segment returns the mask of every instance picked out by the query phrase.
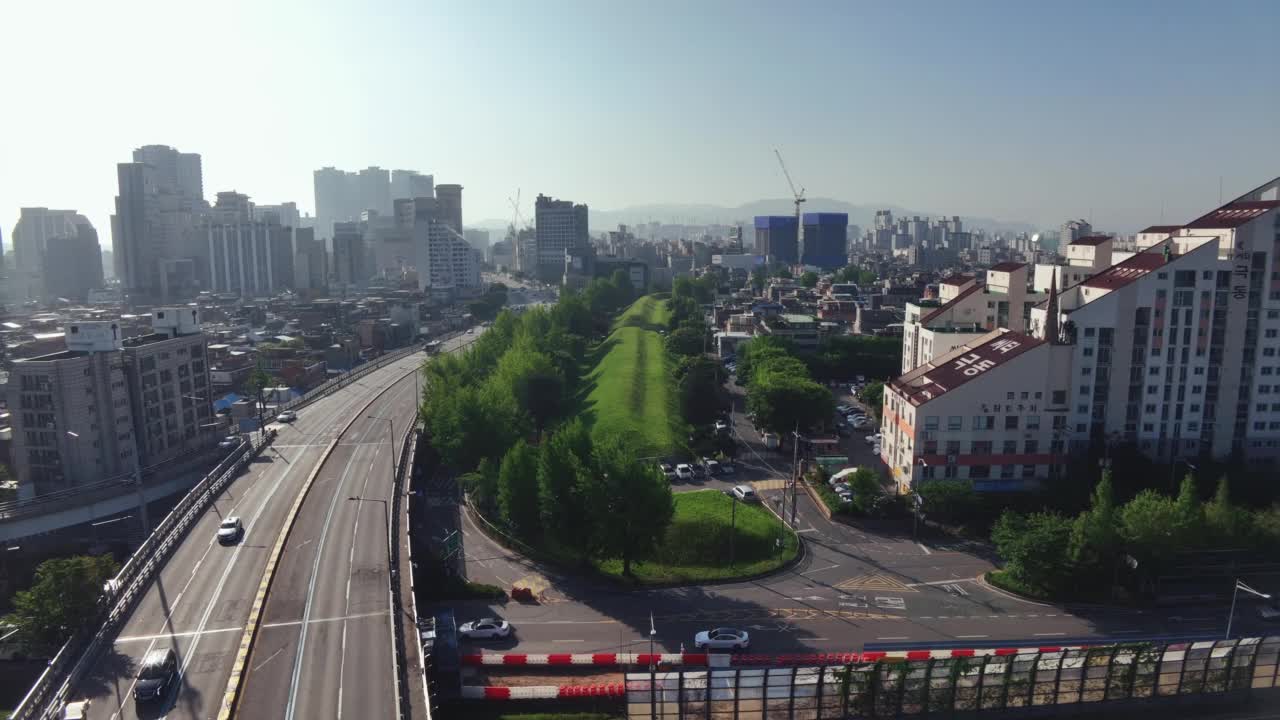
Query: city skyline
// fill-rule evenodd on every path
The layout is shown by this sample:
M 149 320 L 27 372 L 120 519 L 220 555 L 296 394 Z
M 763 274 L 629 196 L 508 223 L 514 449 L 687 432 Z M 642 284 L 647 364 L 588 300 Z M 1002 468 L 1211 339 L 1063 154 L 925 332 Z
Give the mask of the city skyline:
M 156 68 L 148 76 L 168 101 L 95 116 L 90 133 L 76 114 L 14 113 L 2 147 L 8 171 L 0 179 L 0 219 L 7 238 L 21 206 L 77 208 L 107 238 L 116 164 L 130 149 L 157 142 L 201 154 L 206 164 L 205 197 L 233 188 L 260 203 L 294 202 L 314 215 L 312 172 L 323 167 L 411 167 L 467 185 L 471 218 L 478 221 L 511 217 L 507 199 L 522 187 L 526 219 L 538 191 L 603 209 L 662 203 L 738 204 L 787 194 L 771 148 L 780 147 L 796 179 L 813 196 L 1031 223 L 1053 229 L 1069 217 L 1091 217 L 1096 227 L 1130 233 L 1152 222 L 1187 222 L 1197 209 L 1265 181 L 1275 153 L 1257 152 L 1257 141 L 1280 110 L 1278 94 L 1261 91 L 1247 68 L 1265 66 L 1266 31 L 1280 10 L 1266 3 L 1237 3 L 1221 8 L 1185 3 L 1160 4 L 1159 14 L 1141 5 L 1078 4 L 1060 10 L 995 3 L 976 8 L 816 5 L 803 8 L 750 8 L 711 3 L 692 8 L 670 5 L 640 10 L 570 5 L 426 8 L 390 1 L 357 24 L 349 9 L 317 14 L 286 2 L 263 8 L 250 24 L 247 3 L 214 17 L 165 11 L 155 2 L 114 9 L 84 6 L 61 40 L 78 51 L 62 59 L 41 52 L 41 33 L 18 33 L 0 52 L 7 67 L 40 66 L 16 79 L 13 93 L 40 107 L 73 88 L 90 107 L 118 107 L 120 78 L 152 57 L 168 53 L 188 60 Z M 262 79 L 241 89 L 237 103 L 211 104 L 199 77 L 228 72 Z M 1159 51 L 1141 40 L 1154 30 L 1197 37 L 1215 51 L 1192 58 Z M 60 18 L 57 3 L 5 8 L 8 27 L 42 27 Z M 404 68 L 429 68 L 433 75 L 431 96 L 395 93 L 395 108 L 385 102 Z M 755 100 L 763 92 L 793 93 L 806 112 Z M 209 38 L 235 36 L 233 52 L 190 52 Z M 350 27 L 363 27 L 354 52 L 328 53 L 325 48 L 348 46 Z M 812 27 L 812 32 L 768 35 L 782 21 Z M 282 26 L 296 29 L 287 53 L 274 32 Z M 126 34 L 153 38 L 145 47 L 117 41 Z M 770 53 L 753 52 L 752 41 L 767 42 Z M 440 98 L 458 112 L 439 112 Z

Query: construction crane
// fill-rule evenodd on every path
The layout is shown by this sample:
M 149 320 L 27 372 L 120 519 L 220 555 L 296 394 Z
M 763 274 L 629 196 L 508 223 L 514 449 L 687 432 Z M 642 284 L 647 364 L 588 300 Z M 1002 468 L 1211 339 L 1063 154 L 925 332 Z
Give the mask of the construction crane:
M 798 192 L 783 159 L 779 151 L 775 148 L 775 154 L 789 186 L 794 199 L 795 215 L 797 222 L 797 226 L 799 226 L 801 215 L 800 206 L 807 200 L 804 196 L 805 188 L 801 187 Z
M 513 215 L 510 227 L 512 236 L 516 238 L 519 228 L 518 224 L 521 218 L 519 206 L 521 195 L 521 189 L 517 188 L 517 193 L 514 199 L 509 197 L 508 201 L 513 210 Z

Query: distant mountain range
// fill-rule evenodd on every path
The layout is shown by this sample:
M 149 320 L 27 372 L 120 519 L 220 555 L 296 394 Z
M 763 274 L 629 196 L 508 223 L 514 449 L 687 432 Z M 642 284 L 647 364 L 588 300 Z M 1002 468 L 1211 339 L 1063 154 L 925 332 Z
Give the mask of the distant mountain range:
M 656 204 L 636 206 L 615 210 L 590 209 L 591 230 L 593 234 L 615 229 L 619 224 L 638 225 L 653 222 L 688 225 L 731 224 L 740 223 L 749 226 L 756 215 L 792 215 L 794 211 L 793 201 L 785 198 L 758 200 L 735 207 L 728 207 L 705 204 Z M 895 219 L 903 216 L 940 217 L 942 213 L 911 210 L 891 205 L 859 205 L 828 198 L 809 198 L 802 208 L 802 212 L 847 212 L 851 223 L 866 229 L 873 226 L 876 211 L 888 209 L 893 212 Z M 991 232 L 1035 232 L 1037 227 L 1026 222 L 998 220 L 991 218 L 961 215 L 966 228 L 981 228 Z M 473 227 L 504 231 L 510 221 L 489 219 L 476 223 Z

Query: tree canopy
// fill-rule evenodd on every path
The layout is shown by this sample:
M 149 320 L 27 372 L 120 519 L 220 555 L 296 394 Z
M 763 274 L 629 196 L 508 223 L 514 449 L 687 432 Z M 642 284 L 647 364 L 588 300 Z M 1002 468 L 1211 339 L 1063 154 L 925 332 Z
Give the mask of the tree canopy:
M 17 627 L 23 646 L 29 649 L 57 648 L 76 632 L 95 619 L 97 603 L 103 592 L 104 584 L 118 573 L 120 567 L 110 555 L 95 556 L 77 556 L 46 560 L 37 568 L 32 587 L 15 593 L 12 600 L 13 611 L 5 618 L 5 622 Z

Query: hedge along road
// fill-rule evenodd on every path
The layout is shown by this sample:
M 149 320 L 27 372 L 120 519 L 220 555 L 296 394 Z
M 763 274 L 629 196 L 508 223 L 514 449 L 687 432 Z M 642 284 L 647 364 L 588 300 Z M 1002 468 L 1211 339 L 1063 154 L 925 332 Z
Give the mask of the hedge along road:
M 680 422 L 671 369 L 659 329 L 664 330 L 669 314 L 667 301 L 645 296 L 635 302 L 614 321 L 612 334 L 589 357 L 595 366 L 586 376 L 587 393 L 583 405 L 583 413 L 595 433 L 611 433 L 634 439 L 641 445 L 640 455 L 668 455 L 680 445 Z

